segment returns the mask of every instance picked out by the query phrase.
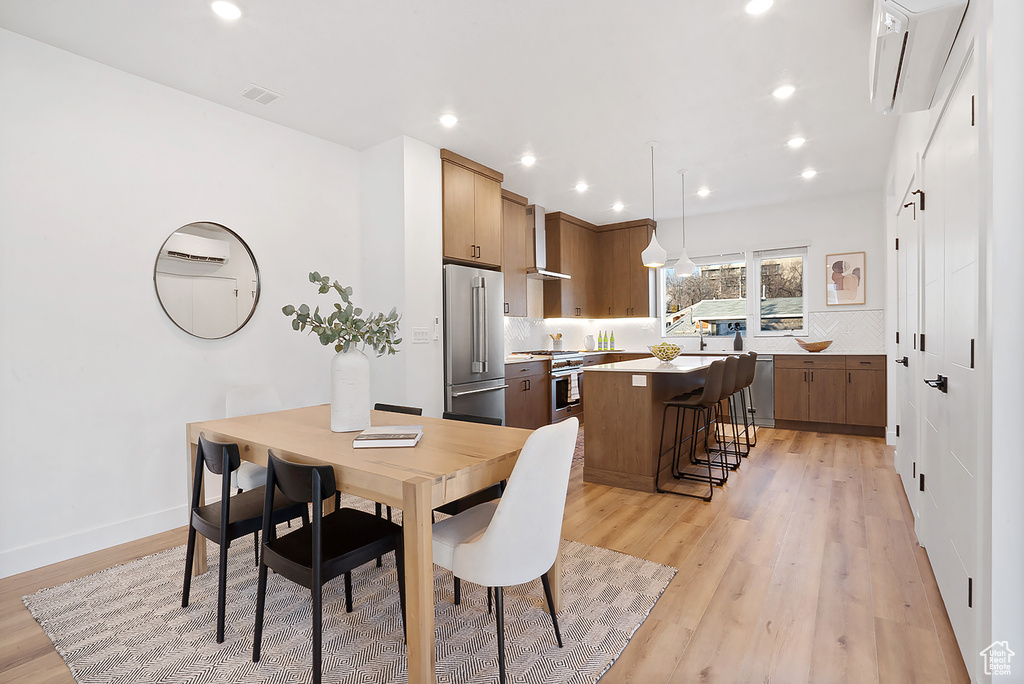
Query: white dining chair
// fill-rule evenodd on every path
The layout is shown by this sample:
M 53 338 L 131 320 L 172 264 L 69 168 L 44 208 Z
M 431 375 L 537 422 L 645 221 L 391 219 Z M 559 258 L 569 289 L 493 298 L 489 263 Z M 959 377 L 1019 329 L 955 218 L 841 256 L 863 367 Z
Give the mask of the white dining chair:
M 283 405 L 275 389 L 269 384 L 252 384 L 228 387 L 226 396 L 225 411 L 228 418 L 282 410 Z M 231 485 L 237 491 L 245 491 L 264 486 L 266 482 L 267 468 L 244 460 L 238 469 L 232 473 Z
M 562 644 L 547 573 L 557 559 L 571 464 L 579 425 L 578 419 L 574 417 L 555 424 L 539 428 L 531 434 L 524 445 L 500 499 L 478 505 L 433 525 L 433 554 L 435 563 L 451 571 L 458 578 L 494 589 L 500 683 L 505 681 L 503 587 L 521 584 L 541 578 L 558 645 Z

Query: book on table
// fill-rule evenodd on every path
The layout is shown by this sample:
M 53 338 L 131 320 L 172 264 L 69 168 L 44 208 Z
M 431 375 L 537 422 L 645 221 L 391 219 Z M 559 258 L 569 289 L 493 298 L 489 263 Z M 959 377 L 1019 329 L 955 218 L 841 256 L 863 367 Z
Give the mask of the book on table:
M 377 426 L 368 428 L 355 437 L 352 447 L 359 448 L 410 447 L 414 446 L 422 439 L 423 425 L 395 426 Z

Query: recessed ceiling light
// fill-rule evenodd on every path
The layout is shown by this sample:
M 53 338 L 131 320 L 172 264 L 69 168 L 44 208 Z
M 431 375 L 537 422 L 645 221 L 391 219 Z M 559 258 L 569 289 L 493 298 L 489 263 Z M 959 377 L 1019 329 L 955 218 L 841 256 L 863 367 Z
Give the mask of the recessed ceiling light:
M 530 154 L 526 154 L 521 157 L 521 162 L 523 165 L 528 167 L 533 165 L 536 161 L 536 157 Z
M 771 92 L 773 96 L 778 99 L 786 99 L 793 95 L 795 91 L 795 87 L 791 85 L 781 85 Z
M 790 139 L 787 143 L 788 146 L 795 149 L 803 146 L 806 141 L 803 137 L 796 136 Z
M 589 187 L 587 183 L 581 180 L 575 186 L 576 191 L 581 193 L 586 191 Z
M 613 211 L 620 212 L 624 209 L 624 205 L 621 201 L 616 201 L 612 206 Z
M 211 8 L 217 15 L 226 20 L 233 21 L 239 19 L 242 13 L 239 7 L 233 3 L 226 0 L 216 0 L 211 3 Z
M 805 179 L 810 179 L 816 176 L 817 172 L 814 168 L 806 168 L 800 175 Z
M 705 186 L 701 186 L 697 191 L 697 195 L 702 198 L 707 197 L 710 193 L 710 189 Z
M 439 119 L 440 122 L 444 127 L 449 128 L 455 126 L 458 121 L 458 119 L 455 115 L 451 114 L 443 114 Z
M 745 7 L 745 11 L 749 14 L 755 15 L 763 13 L 769 9 L 773 5 L 773 0 L 750 0 Z

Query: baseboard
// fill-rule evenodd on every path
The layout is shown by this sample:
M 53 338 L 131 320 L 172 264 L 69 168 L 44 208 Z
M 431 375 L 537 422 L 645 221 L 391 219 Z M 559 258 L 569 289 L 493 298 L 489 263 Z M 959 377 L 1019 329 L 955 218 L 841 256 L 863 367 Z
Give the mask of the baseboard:
M 186 507 L 182 505 L 147 515 L 76 533 L 0 552 L 0 579 L 120 544 L 132 541 L 175 528 L 187 523 Z

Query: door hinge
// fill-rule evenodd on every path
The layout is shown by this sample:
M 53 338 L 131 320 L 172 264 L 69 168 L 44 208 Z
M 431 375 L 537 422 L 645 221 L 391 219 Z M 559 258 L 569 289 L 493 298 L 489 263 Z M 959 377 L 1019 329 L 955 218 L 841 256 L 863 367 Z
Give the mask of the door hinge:
M 897 438 L 900 437 L 900 426 L 898 423 L 896 426 L 896 436 Z
M 925 211 L 925 192 L 919 189 L 912 192 L 911 194 L 919 195 L 919 207 L 921 211 Z
M 924 352 L 925 350 L 925 334 L 921 333 L 923 334 L 920 334 L 920 351 Z
M 925 490 L 925 475 L 926 474 L 923 473 L 919 474 L 919 491 L 924 492 Z
M 970 342 L 970 368 L 973 369 L 975 368 L 975 340 L 973 337 Z
M 971 125 L 973 128 L 976 124 L 975 105 L 975 95 L 972 95 L 971 100 Z

